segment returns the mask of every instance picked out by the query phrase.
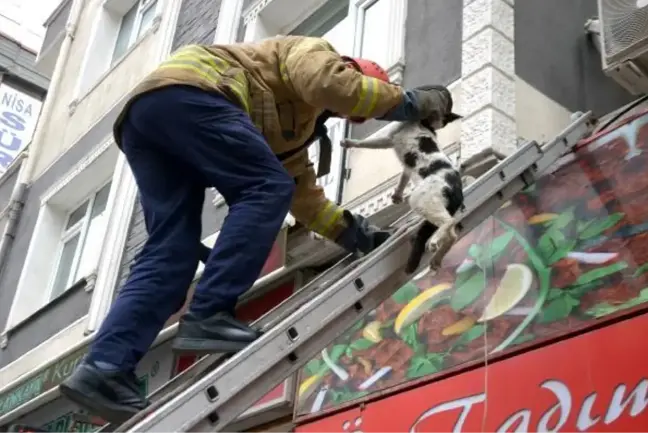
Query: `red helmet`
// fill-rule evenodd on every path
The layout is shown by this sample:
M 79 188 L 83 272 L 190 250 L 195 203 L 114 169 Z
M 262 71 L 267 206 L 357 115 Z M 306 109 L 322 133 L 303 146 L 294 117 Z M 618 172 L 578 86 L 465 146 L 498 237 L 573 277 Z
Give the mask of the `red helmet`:
M 386 70 L 373 61 L 365 59 L 345 57 L 345 61 L 346 60 L 354 64 L 356 67 L 363 75 L 375 78 L 390 83 L 389 76 Z
M 348 62 L 352 64 L 356 69 L 364 75 L 370 77 L 389 83 L 390 81 L 389 76 L 386 70 L 380 66 L 375 62 L 370 60 L 359 58 L 353 58 L 344 56 L 343 59 Z M 354 123 L 363 123 L 367 119 L 361 118 L 349 118 Z

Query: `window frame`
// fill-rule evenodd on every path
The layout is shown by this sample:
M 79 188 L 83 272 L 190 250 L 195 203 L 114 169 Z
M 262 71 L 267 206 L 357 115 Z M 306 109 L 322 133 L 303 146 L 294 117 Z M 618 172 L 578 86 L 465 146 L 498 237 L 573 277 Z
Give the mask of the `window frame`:
M 354 38 L 355 42 L 354 56 L 361 57 L 363 48 L 365 24 L 367 10 L 379 1 L 389 2 L 389 23 L 387 30 L 388 36 L 387 38 L 390 42 L 386 48 L 387 54 L 387 63 L 379 65 L 387 70 L 391 81 L 398 84 L 402 83 L 405 60 L 405 31 L 407 7 L 407 0 L 349 0 L 354 2 L 354 7 L 356 11 L 355 32 Z
M 87 40 L 78 76 L 68 107 L 69 115 L 74 114 L 79 103 L 94 90 L 99 86 L 102 81 L 129 56 L 132 51 L 151 33 L 155 33 L 160 27 L 164 8 L 161 4 L 162 0 L 102 0 L 95 13 L 90 36 Z M 134 6 L 138 7 L 137 12 L 127 47 L 119 57 L 113 58 L 124 17 Z M 154 7 L 154 14 L 150 25 L 145 31 L 141 32 L 141 16 L 149 11 Z M 110 55 L 100 54 L 110 52 Z
M 112 178 L 102 183 L 100 187 L 96 188 L 88 195 L 81 200 L 67 213 L 57 248 L 56 258 L 53 262 L 48 284 L 46 302 L 51 302 L 59 296 L 63 295 L 67 291 L 78 281 L 82 278 L 88 277 L 90 275 L 78 275 L 82 254 L 86 245 L 87 236 L 91 225 L 91 218 L 98 194 L 106 187 L 110 186 L 108 193 L 109 198 L 113 185 Z M 63 289 L 60 293 L 55 293 L 57 278 L 65 245 L 77 235 L 79 233 L 79 240 L 75 250 L 73 259 L 70 265 L 71 271 Z M 66 228 L 72 215 L 84 205 L 87 202 L 84 217 L 70 227 Z M 102 234 L 102 243 L 105 238 L 107 230 L 107 223 Z M 90 274 L 95 273 L 99 263 L 97 263 Z M 108 212 L 107 203 L 104 212 Z
M 82 276 L 90 282 L 83 288 L 87 292 L 95 291 L 94 281 L 103 265 L 103 250 L 106 245 L 110 219 L 119 206 L 115 206 L 118 182 L 116 166 L 120 154 L 110 135 L 60 177 L 54 184 L 34 200 L 40 200 L 40 205 L 18 281 L 7 319 L 4 325 L 4 334 L 26 322 L 33 316 L 61 297 L 52 297 L 53 278 L 60 262 L 62 234 L 66 233 L 72 236 L 73 227 L 65 230 L 71 212 L 110 183 L 106 205 L 106 226 L 102 234 L 101 243 L 96 244 L 99 250 L 94 267 L 94 271 Z M 68 285 L 61 295 L 75 285 Z
M 109 70 L 121 61 L 120 60 L 126 56 L 132 47 L 136 44 L 138 40 L 142 38 L 146 32 L 153 24 L 153 19 L 148 27 L 142 33 L 142 17 L 152 9 L 154 14 L 156 13 L 159 4 L 159 0 L 136 0 L 126 13 L 122 14 L 117 29 L 111 52 L 111 60 L 109 64 Z M 119 38 L 122 28 L 124 19 L 134 6 L 138 6 L 135 13 L 135 19 L 124 52 L 117 57 L 114 56 Z

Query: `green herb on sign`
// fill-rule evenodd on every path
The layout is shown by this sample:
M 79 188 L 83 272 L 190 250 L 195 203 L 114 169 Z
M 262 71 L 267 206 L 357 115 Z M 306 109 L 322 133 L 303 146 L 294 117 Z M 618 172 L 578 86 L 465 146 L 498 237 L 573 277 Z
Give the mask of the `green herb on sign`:
M 614 213 L 603 219 L 595 220 L 589 222 L 582 226 L 579 235 L 579 239 L 584 240 L 589 239 L 597 236 L 603 233 L 603 232 L 616 225 L 625 215 L 624 213 Z
M 648 263 L 644 263 L 637 268 L 633 275 L 635 278 L 640 276 L 646 272 L 648 271 Z
M 348 346 L 345 344 L 337 344 L 339 345 L 334 345 L 329 352 L 329 358 L 330 358 L 332 362 L 337 362 L 343 354 L 345 354 L 346 350 Z
M 579 298 L 588 293 L 600 287 L 602 283 L 599 279 L 591 282 L 584 284 L 579 285 L 575 284 L 567 288 L 571 296 L 576 297 L 574 298 Z
M 401 337 L 405 343 L 411 347 L 414 352 L 418 351 L 420 344 L 417 338 L 417 323 L 415 322 L 402 329 L 404 330 L 401 333 Z
M 613 264 L 595 269 L 582 274 L 576 281 L 575 285 L 581 285 L 589 283 L 616 273 L 628 267 L 627 262 L 618 262 Z
M 364 323 L 364 319 L 360 319 L 362 320 L 359 320 L 350 328 L 348 332 L 351 334 L 355 333 L 357 331 L 363 327 Z
M 462 285 L 475 275 L 473 268 L 472 268 L 461 272 L 457 273 L 455 278 L 454 285 L 456 287 L 458 287 Z M 483 272 L 479 269 L 477 269 L 476 272 L 480 273 Z
M 486 325 L 476 325 L 462 334 L 461 335 L 454 344 L 453 346 L 459 346 L 467 344 L 476 339 L 480 337 L 485 333 L 486 329 Z
M 469 247 L 468 251 L 468 255 L 474 259 L 477 260 L 482 256 L 482 247 L 477 244 L 473 244 Z
M 523 334 L 519 336 L 514 340 L 512 341 L 511 346 L 519 345 L 533 340 L 536 339 L 534 335 L 530 333 L 526 333 L 528 334 Z
M 316 358 L 313 358 L 315 359 L 311 359 L 306 365 L 305 367 L 305 371 L 309 377 L 317 374 L 320 370 L 324 364 L 323 362 Z
M 565 290 L 561 289 L 551 288 L 548 293 L 547 300 L 550 301 L 563 296 L 564 295 L 564 291 Z
M 574 214 L 575 206 L 573 206 L 563 212 L 557 217 L 550 221 L 548 225 L 555 230 L 561 230 L 567 227 L 574 219 Z
M 513 232 L 507 231 L 507 232 L 497 237 L 490 242 L 485 250 L 485 256 L 492 260 L 493 262 L 497 260 L 502 254 L 504 252 L 514 236 Z
M 564 292 L 564 295 L 556 298 L 549 302 L 542 308 L 538 321 L 541 323 L 549 323 L 561 320 L 567 318 L 575 307 L 580 304 L 579 300 L 572 297 L 568 292 Z
M 420 293 L 418 288 L 413 282 L 409 282 L 404 285 L 399 289 L 392 295 L 392 300 L 399 304 L 406 304 L 416 297 Z
M 365 338 L 361 338 L 359 339 L 354 341 L 348 346 L 353 350 L 363 350 L 367 349 L 371 347 L 375 344 L 374 342 Z
M 443 363 L 445 356 L 442 354 L 431 353 L 413 357 L 408 368 L 406 375 L 408 379 L 425 376 L 439 372 L 443 367 Z
M 586 313 L 587 315 L 598 318 L 612 314 L 625 309 L 634 307 L 642 304 L 648 302 L 648 288 L 643 288 L 640 292 L 637 297 L 631 299 L 623 303 L 616 305 L 612 305 L 606 302 L 598 304 L 587 310 Z
M 482 294 L 486 284 L 485 276 L 483 272 L 478 272 L 465 282 L 459 286 L 457 286 L 450 303 L 452 308 L 456 311 L 460 311 L 472 303 Z

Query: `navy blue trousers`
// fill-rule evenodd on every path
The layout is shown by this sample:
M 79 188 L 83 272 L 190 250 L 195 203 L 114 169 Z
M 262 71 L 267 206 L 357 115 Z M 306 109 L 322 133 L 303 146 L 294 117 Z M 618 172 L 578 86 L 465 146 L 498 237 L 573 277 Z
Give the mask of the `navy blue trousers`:
M 89 360 L 111 363 L 124 371 L 132 370 L 147 351 L 169 317 L 181 308 L 198 264 L 201 235 L 201 215 L 207 187 L 215 187 L 228 203 L 229 211 L 197 287 L 189 310 L 198 317 L 207 317 L 222 311 L 233 311 L 239 296 L 250 288 L 258 277 L 289 209 L 295 186 L 294 182 L 244 111 L 221 96 L 187 86 L 172 86 L 143 95 L 131 107 L 122 129 L 122 149 L 131 168 L 139 189 L 148 237 L 110 311 L 98 332 L 90 351 Z

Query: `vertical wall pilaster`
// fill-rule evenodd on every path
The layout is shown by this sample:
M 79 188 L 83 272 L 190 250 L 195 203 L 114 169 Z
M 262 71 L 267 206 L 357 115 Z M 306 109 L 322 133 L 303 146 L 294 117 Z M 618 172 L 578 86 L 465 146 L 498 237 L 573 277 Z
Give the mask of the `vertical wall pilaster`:
M 464 0 L 463 4 L 462 67 L 460 112 L 464 115 L 461 128 L 462 157 L 468 157 L 488 147 L 507 153 L 515 149 L 517 140 L 515 113 L 515 91 L 514 20 L 514 0 Z

